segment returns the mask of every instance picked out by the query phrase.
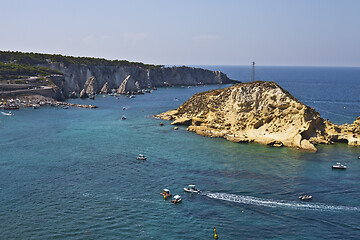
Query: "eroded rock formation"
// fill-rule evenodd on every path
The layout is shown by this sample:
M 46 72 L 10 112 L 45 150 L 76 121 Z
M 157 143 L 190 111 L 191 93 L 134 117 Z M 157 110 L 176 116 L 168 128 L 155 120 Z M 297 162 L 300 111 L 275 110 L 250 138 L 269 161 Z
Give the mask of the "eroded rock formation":
M 55 83 L 64 94 L 66 98 L 74 91 L 78 93 L 83 89 L 87 90 L 86 82 L 93 76 L 96 80 L 97 85 L 96 90 L 96 94 L 100 92 L 100 87 L 108 83 L 108 89 L 118 89 L 129 75 L 137 81 L 139 89 L 144 89 L 169 86 L 189 85 L 210 84 L 216 84 L 220 83 L 225 84 L 234 83 L 238 82 L 228 78 L 225 74 L 219 71 L 212 71 L 199 68 L 187 67 L 174 67 L 152 68 L 146 68 L 138 66 L 127 66 L 101 65 L 67 64 L 55 62 L 51 63 L 38 65 L 48 68 L 58 70 L 64 74 Z M 131 89 L 126 88 L 121 91 L 124 92 L 131 92 Z M 125 86 L 132 86 L 130 84 Z
M 95 77 L 94 76 L 90 76 L 87 80 L 84 85 L 84 90 L 85 88 L 86 93 L 89 97 L 91 95 L 95 95 L 99 92 L 99 88 L 98 83 Z
M 140 89 L 138 81 L 134 80 L 131 76 L 132 75 L 128 75 L 123 81 L 117 91 L 117 93 L 122 94 L 132 93 L 136 92 Z
M 237 84 L 231 87 L 223 89 L 213 90 L 196 94 L 178 108 L 158 115 L 156 117 L 168 120 L 174 120 L 172 124 L 188 125 L 187 130 L 202 135 L 210 137 L 221 137 L 234 142 L 254 142 L 278 147 L 283 146 L 293 147 L 316 151 L 316 144 L 330 144 L 334 142 L 346 142 L 351 145 L 360 145 L 360 117 L 352 124 L 336 125 L 327 120 L 321 118 L 319 113 L 312 108 L 300 102 L 289 93 L 273 82 L 266 82 L 258 81 L 256 82 Z
M 106 94 L 110 92 L 110 90 L 108 82 L 106 82 L 103 86 L 100 92 L 100 94 Z

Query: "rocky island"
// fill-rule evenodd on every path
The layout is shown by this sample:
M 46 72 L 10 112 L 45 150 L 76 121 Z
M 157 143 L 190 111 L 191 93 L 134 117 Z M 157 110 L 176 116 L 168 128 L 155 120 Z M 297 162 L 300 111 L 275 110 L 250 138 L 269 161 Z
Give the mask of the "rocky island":
M 224 89 L 212 90 L 196 94 L 178 108 L 155 116 L 160 119 L 173 120 L 172 125 L 188 125 L 187 130 L 208 137 L 220 137 L 235 142 L 253 142 L 278 147 L 285 146 L 298 148 L 313 151 L 317 150 L 316 145 L 321 144 L 331 144 L 335 142 L 344 142 L 350 145 L 360 145 L 360 117 L 352 124 L 336 125 L 327 120 L 321 118 L 319 113 L 312 108 L 302 103 L 277 84 L 273 82 L 268 82 L 258 81 L 256 82 L 240 83 Z

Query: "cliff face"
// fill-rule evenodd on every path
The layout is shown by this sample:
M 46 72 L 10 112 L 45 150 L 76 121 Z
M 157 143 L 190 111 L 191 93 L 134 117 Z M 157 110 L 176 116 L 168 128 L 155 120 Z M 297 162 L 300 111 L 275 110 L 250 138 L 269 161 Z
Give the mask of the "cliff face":
M 279 86 L 273 82 L 257 82 L 238 84 L 225 89 L 215 90 L 196 94 L 178 108 L 158 115 L 156 117 L 168 120 L 174 120 L 171 124 L 179 124 L 188 125 L 187 130 L 195 132 L 198 134 L 210 137 L 222 137 L 228 140 L 236 142 L 254 142 L 278 147 L 283 146 L 287 146 L 316 151 L 316 145 L 321 143 L 330 144 L 334 142 L 346 142 L 352 145 L 360 145 L 360 117 L 352 124 L 336 125 L 320 117 L 319 113 L 312 108 L 300 102 Z
M 128 84 L 135 81 L 140 89 L 146 88 L 184 85 L 211 84 L 217 84 L 220 82 L 224 84 L 231 83 L 235 83 L 236 81 L 231 80 L 224 74 L 218 71 L 211 71 L 198 68 L 184 67 L 158 68 L 144 68 L 137 66 L 123 66 L 101 65 L 91 65 L 75 64 L 65 65 L 61 63 L 49 63 L 47 64 L 41 64 L 40 66 L 61 71 L 64 75 L 61 84 L 61 90 L 67 98 L 73 90 L 78 93 L 87 88 L 86 81 L 91 77 L 95 78 L 97 87 L 95 93 L 99 92 L 101 87 L 107 82 L 110 89 L 118 89 L 122 84 L 121 92 L 133 92 L 133 84 Z M 125 83 L 130 79 L 129 83 Z

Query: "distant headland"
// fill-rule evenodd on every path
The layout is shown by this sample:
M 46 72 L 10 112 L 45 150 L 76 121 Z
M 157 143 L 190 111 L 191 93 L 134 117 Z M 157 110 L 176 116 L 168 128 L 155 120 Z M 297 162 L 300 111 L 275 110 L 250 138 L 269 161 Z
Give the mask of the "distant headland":
M 239 82 L 229 79 L 223 72 L 183 66 L 181 67 L 166 67 L 162 65 L 153 65 L 136 62 L 131 62 L 124 60 L 108 60 L 100 58 L 78 57 L 66 56 L 50 54 L 28 53 L 5 51 L 0 51 L 0 97 L 5 98 L 22 95 L 30 95 L 35 94 L 40 95 L 58 100 L 75 97 L 93 97 L 97 94 L 101 93 L 105 94 L 113 92 L 120 94 L 132 94 L 143 93 L 145 89 L 153 89 L 159 87 L 164 87 L 185 85 L 222 84 L 234 83 Z
M 167 120 L 173 120 L 172 125 L 188 125 L 187 131 L 195 132 L 200 135 L 211 137 L 220 137 L 235 142 L 253 142 L 278 147 L 285 146 L 298 148 L 313 151 L 317 150 L 316 145 L 321 144 L 331 144 L 335 142 L 343 142 L 352 145 L 360 146 L 360 117 L 352 124 L 336 125 L 327 120 L 321 118 L 319 113 L 312 108 L 300 102 L 288 92 L 275 83 L 271 82 L 256 81 L 252 82 L 236 84 L 230 87 L 223 89 L 212 90 L 196 94 L 178 108 L 155 116 L 155 117 Z

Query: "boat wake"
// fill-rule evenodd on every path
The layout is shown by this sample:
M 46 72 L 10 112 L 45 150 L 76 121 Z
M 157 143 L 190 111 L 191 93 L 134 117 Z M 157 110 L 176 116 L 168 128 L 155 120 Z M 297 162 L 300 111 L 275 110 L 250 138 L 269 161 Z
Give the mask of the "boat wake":
M 337 211 L 360 211 L 360 207 L 353 207 L 343 206 L 329 205 L 317 203 L 316 204 L 312 203 L 303 203 L 292 201 L 287 201 L 267 199 L 259 198 L 250 196 L 246 196 L 224 193 L 214 193 L 208 192 L 203 194 L 209 198 L 232 202 L 244 204 L 262 206 L 276 208 L 289 208 L 303 210 L 308 210 Z

